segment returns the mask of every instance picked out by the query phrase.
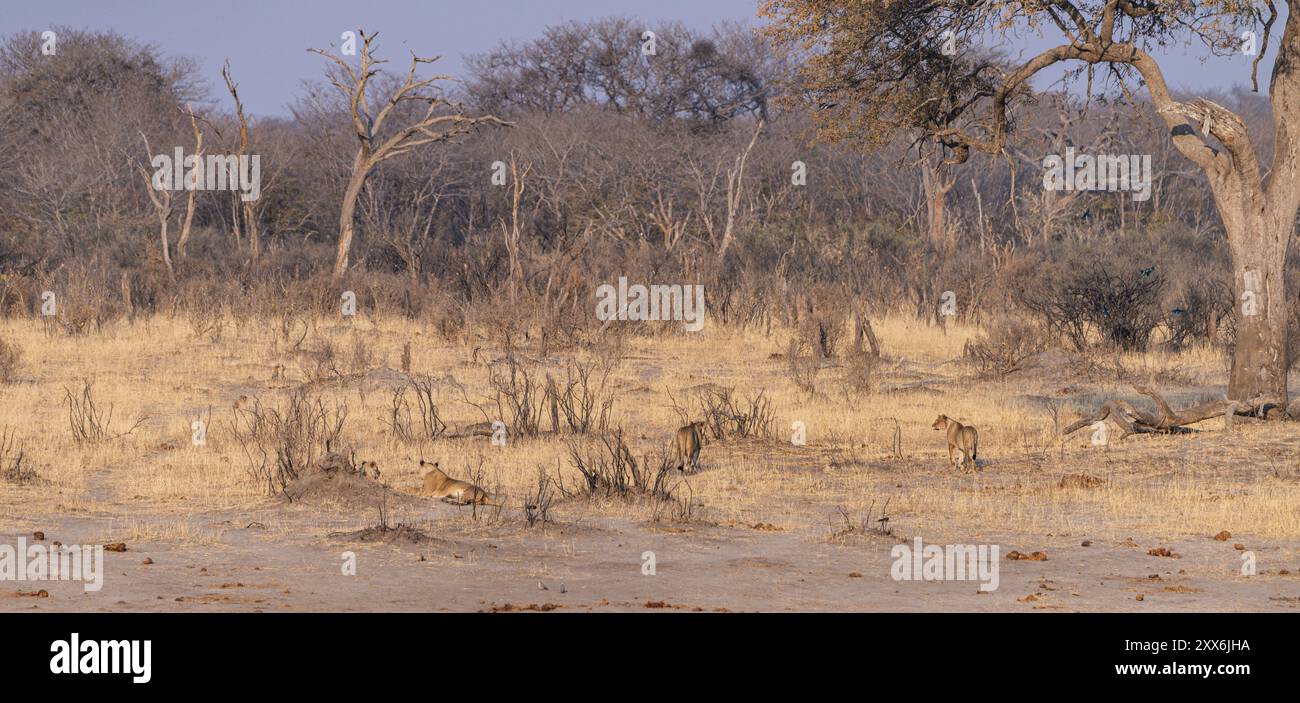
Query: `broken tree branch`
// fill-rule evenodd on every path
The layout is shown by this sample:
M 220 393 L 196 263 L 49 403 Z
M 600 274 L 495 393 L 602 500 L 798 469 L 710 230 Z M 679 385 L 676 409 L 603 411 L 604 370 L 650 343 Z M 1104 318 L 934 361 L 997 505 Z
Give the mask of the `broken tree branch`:
M 1145 386 L 1134 386 L 1137 392 L 1154 400 L 1158 414 L 1137 409 L 1126 400 L 1115 398 L 1108 400 L 1092 415 L 1081 419 L 1067 426 L 1062 432 L 1062 436 L 1067 436 L 1084 427 L 1109 419 L 1124 430 L 1121 439 L 1131 434 L 1152 433 L 1177 433 L 1187 431 L 1185 426 L 1216 417 L 1239 415 L 1259 415 L 1277 407 L 1263 403 L 1262 396 L 1246 402 L 1225 399 L 1205 402 L 1177 412 L 1173 411 L 1163 397 Z M 1225 420 L 1225 425 L 1230 428 L 1231 420 Z

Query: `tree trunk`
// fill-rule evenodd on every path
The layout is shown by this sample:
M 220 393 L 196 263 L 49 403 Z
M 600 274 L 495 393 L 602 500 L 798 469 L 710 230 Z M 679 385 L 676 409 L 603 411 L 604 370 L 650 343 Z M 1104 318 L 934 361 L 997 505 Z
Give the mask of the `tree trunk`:
M 336 286 L 340 284 L 349 266 L 350 251 L 354 230 L 354 216 L 357 201 L 369 170 L 368 165 L 361 162 L 359 155 L 341 205 L 339 228 L 339 238 L 335 264 L 332 276 L 332 284 Z
M 259 228 L 256 219 L 256 215 L 252 203 L 244 203 L 245 220 L 249 231 L 251 260 L 255 265 L 260 257 L 261 248 Z
M 1242 401 L 1257 397 L 1286 408 L 1288 400 L 1287 369 L 1287 323 L 1284 265 L 1291 228 L 1290 223 L 1276 223 L 1260 209 L 1253 212 L 1240 212 L 1224 218 L 1231 250 L 1234 273 L 1236 336 L 1229 382 L 1228 399 Z
M 929 238 L 932 244 L 938 249 L 942 250 L 946 234 L 946 190 L 941 189 L 930 194 L 927 199 L 928 222 Z
M 925 163 L 922 167 L 922 182 L 926 204 L 928 237 L 933 247 L 939 251 L 944 251 L 949 243 L 946 218 L 946 198 L 955 183 L 955 179 L 946 178 L 942 166 Z
M 166 217 L 160 217 L 160 237 L 162 258 L 170 278 L 174 280 L 175 276 L 173 265 L 170 253 L 168 234 L 168 222 Z

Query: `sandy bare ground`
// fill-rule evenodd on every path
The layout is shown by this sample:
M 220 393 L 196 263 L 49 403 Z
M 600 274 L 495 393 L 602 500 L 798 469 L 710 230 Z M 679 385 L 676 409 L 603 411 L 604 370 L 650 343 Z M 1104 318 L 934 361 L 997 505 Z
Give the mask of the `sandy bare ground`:
M 1300 609 L 1300 577 L 1265 573 L 1249 578 L 1233 575 L 1239 562 L 1233 546 L 1210 539 L 1168 543 L 1179 559 L 1148 556 L 1145 548 L 1096 541 L 1086 548 L 1074 538 L 1048 537 L 1032 544 L 1050 555 L 1047 562 L 1002 560 L 998 591 L 981 595 L 973 582 L 896 582 L 889 577 L 891 561 L 887 540 L 875 539 L 852 545 L 829 544 L 806 535 L 726 527 L 658 529 L 621 521 L 527 534 L 516 532 L 487 536 L 452 528 L 423 543 L 367 543 L 354 539 L 295 538 L 235 527 L 211 514 L 208 527 L 220 531 L 220 543 L 202 547 L 143 541 L 129 545 L 127 553 L 107 553 L 105 589 L 87 594 L 79 583 L 39 583 L 49 597 L 9 596 L 0 601 L 4 611 L 373 611 L 470 611 L 527 608 L 590 611 L 655 609 L 754 611 L 1255 611 Z M 72 543 L 98 533 L 97 520 L 88 517 L 48 524 L 46 534 Z M 1252 544 L 1262 563 L 1294 557 L 1294 545 Z M 341 574 L 342 552 L 357 553 L 357 575 Z M 643 575 L 641 556 L 646 549 L 656 553 L 656 575 Z M 986 539 L 1008 545 L 1019 542 L 990 535 Z
M 127 543 L 127 551 L 106 553 L 105 587 L 95 594 L 67 582 L 0 582 L 0 611 L 531 611 L 1290 611 L 1300 606 L 1300 425 L 1242 420 L 1231 433 L 1211 420 L 1189 435 L 1135 437 L 1096 446 L 1086 430 L 1063 441 L 1056 430 L 1112 394 L 1142 402 L 1132 384 L 1155 384 L 1176 407 L 1219 393 L 1220 360 L 1209 352 L 1100 361 L 1051 354 L 1005 379 L 975 378 L 956 361 L 965 335 L 886 321 L 877 325 L 888 357 L 875 371 L 870 391 L 843 391 L 830 361 L 813 396 L 797 392 L 785 377 L 778 338 L 728 336 L 645 340 L 625 355 L 610 382 L 619 399 L 617 417 L 636 453 L 665 448 L 678 421 L 667 400 L 702 384 L 723 384 L 744 393 L 766 391 L 777 412 L 771 436 L 717 441 L 705 447 L 698 474 L 673 479 L 686 517 L 636 501 L 559 496 L 547 524 L 528 527 L 519 508 L 540 467 L 576 486 L 567 439 L 522 439 L 497 448 L 482 437 L 406 443 L 385 434 L 386 391 L 403 380 L 391 367 L 402 342 L 420 333 L 375 323 L 365 330 L 326 331 L 341 347 L 358 337 L 379 351 L 372 367 L 316 390 L 349 403 L 349 440 L 361 459 L 377 459 L 385 474 L 349 503 L 270 497 L 248 474 L 242 453 L 220 424 L 234 401 L 255 394 L 269 400 L 305 382 L 270 332 L 246 331 L 240 339 L 204 343 L 178 327 L 121 330 L 86 354 L 85 341 L 31 336 L 47 350 L 25 381 L 5 387 L 0 423 L 16 430 L 42 480 L 25 486 L 0 482 L 0 545 L 43 531 L 46 544 Z M 1001 556 L 997 591 L 981 594 L 977 581 L 895 581 L 890 548 L 918 537 L 928 544 L 999 545 Z M 151 419 L 129 436 L 95 444 L 71 442 L 61 390 L 88 376 L 120 416 Z M 439 460 L 454 474 L 484 465 L 489 487 L 510 497 L 505 508 L 472 510 L 402 493 L 420 480 L 419 457 Z M 928 426 L 939 411 L 981 428 L 980 472 L 965 475 L 949 469 L 941 436 Z M 420 344 L 413 366 L 432 377 L 454 376 L 476 395 L 485 383 L 466 345 Z M 188 446 L 189 420 L 205 408 L 215 408 L 207 446 Z M 450 394 L 440 397 L 448 420 L 460 424 L 482 420 Z M 796 420 L 808 428 L 807 445 L 793 446 L 788 430 Z M 1008 559 L 1011 551 L 1046 554 L 1046 561 Z M 381 503 L 398 532 L 379 532 Z M 344 574 L 345 552 L 355 553 L 356 575 Z M 1243 576 L 1243 554 L 1253 555 L 1257 572 Z M 654 552 L 655 574 L 643 574 L 645 552 Z

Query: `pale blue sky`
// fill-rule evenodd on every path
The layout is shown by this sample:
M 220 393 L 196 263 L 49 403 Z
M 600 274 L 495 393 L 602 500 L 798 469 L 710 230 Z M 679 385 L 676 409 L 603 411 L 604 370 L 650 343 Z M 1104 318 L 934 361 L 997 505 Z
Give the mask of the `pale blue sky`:
M 216 3 L 143 0 L 128 2 L 108 0 L 49 0 L 41 2 L 6 0 L 0 15 L 0 34 L 65 25 L 88 29 L 112 29 L 130 37 L 158 45 L 167 55 L 182 55 L 197 59 L 214 96 L 222 98 L 220 68 L 228 57 L 248 110 L 255 114 L 287 114 L 286 106 L 301 91 L 301 80 L 321 78 L 325 60 L 304 50 L 338 43 L 341 32 L 358 27 L 380 32 L 380 54 L 400 63 L 410 49 L 421 55 L 441 55 L 440 72 L 460 74 L 463 56 L 488 50 L 503 40 L 529 39 L 549 24 L 608 16 L 641 17 L 651 29 L 656 20 L 678 20 L 703 29 L 720 20 L 747 20 L 757 26 L 757 0 L 423 0 L 312 0 L 225 0 Z M 1177 47 L 1167 52 L 1161 62 L 1174 89 L 1250 87 L 1248 57 L 1199 59 L 1199 48 L 1193 55 Z M 1025 40 L 1024 44 L 1003 47 L 1010 55 L 1034 52 L 1050 42 Z M 1266 91 L 1271 60 L 1261 66 L 1261 89 Z

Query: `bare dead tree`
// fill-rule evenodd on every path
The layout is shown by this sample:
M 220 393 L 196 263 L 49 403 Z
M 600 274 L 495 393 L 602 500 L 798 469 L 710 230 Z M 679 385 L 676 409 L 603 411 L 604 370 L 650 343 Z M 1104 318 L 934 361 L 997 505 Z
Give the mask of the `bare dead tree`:
M 159 223 L 159 235 L 162 259 L 171 279 L 175 280 L 175 273 L 170 253 L 170 247 L 168 231 L 171 214 L 173 208 L 170 188 L 156 189 L 153 183 L 153 177 L 141 163 L 138 167 L 145 182 L 146 191 L 154 207 L 155 214 Z M 153 153 L 147 137 L 141 132 L 141 137 L 144 142 L 146 156 Z
M 418 78 L 416 72 L 420 65 L 434 63 L 439 57 L 423 58 L 413 54 L 405 78 L 382 103 L 373 115 L 367 91 L 371 81 L 380 71 L 379 66 L 388 62 L 373 57 L 373 43 L 378 34 L 357 30 L 362 38 L 360 67 L 355 67 L 333 53 L 318 49 L 307 50 L 332 60 L 339 69 L 330 74 L 329 80 L 348 100 L 353 128 L 359 143 L 340 213 L 338 247 L 332 277 L 333 284 L 337 285 L 347 271 L 354 232 L 354 215 L 358 198 L 368 176 L 381 162 L 404 154 L 425 145 L 449 141 L 484 125 L 510 126 L 493 115 L 471 117 L 464 114 L 461 107 L 430 90 L 437 82 L 450 79 L 449 74 Z M 389 119 L 413 103 L 426 105 L 423 114 L 385 133 Z
M 679 216 L 676 211 L 674 202 L 671 197 L 666 198 L 661 190 L 656 195 L 653 209 L 649 213 L 650 220 L 662 233 L 664 250 L 671 252 L 682 238 L 686 231 L 693 214 L 688 210 L 683 214 Z
M 510 189 L 511 203 L 510 215 L 511 219 L 508 226 L 503 218 L 499 222 L 508 256 L 510 269 L 510 299 L 512 304 L 516 301 L 518 281 L 522 276 L 522 269 L 520 261 L 520 242 L 521 238 L 520 205 L 526 186 L 526 181 L 531 169 L 531 164 L 520 165 L 512 153 L 509 164 L 511 177 Z
M 236 189 L 232 194 L 232 231 L 237 247 L 241 239 L 241 233 L 239 213 L 242 205 L 243 217 L 249 240 L 249 251 L 252 262 L 256 263 L 260 253 L 260 234 L 252 202 L 242 200 L 240 192 Z M 230 71 L 229 60 L 223 67 L 222 74 L 228 90 L 234 101 L 239 128 L 239 145 L 235 157 L 242 158 L 248 153 L 249 141 L 248 121 L 240 98 L 237 91 L 237 85 L 233 80 Z
M 198 119 L 193 110 L 192 105 L 188 105 L 187 109 L 194 138 L 194 153 L 196 160 L 193 172 L 194 182 L 189 184 L 186 205 L 186 212 L 181 224 L 181 230 L 177 243 L 177 253 L 179 258 L 185 258 L 187 244 L 189 240 L 195 208 L 197 193 L 204 177 L 203 171 L 204 165 L 203 159 L 205 151 L 203 145 L 203 135 L 198 123 Z
M 718 251 L 718 261 L 721 262 L 724 258 L 727 250 L 734 239 L 734 229 L 742 197 L 744 172 L 748 158 L 764 127 L 764 120 L 759 120 L 749 143 L 736 158 L 734 167 L 727 172 L 727 214 L 722 239 Z

